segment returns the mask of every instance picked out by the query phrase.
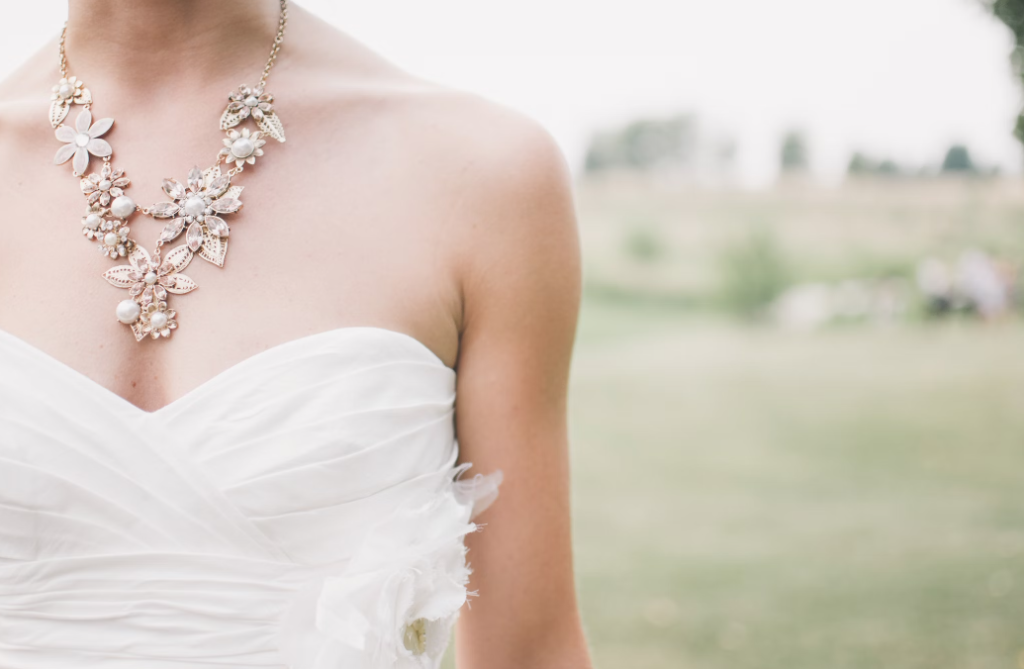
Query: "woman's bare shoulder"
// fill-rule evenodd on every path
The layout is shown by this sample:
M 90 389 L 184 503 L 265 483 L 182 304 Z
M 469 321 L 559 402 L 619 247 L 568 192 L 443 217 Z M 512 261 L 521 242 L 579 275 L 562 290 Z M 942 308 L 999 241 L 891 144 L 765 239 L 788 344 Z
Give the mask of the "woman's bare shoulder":
M 551 134 L 531 117 L 477 93 L 431 81 L 403 69 L 350 36 L 310 15 L 305 27 L 315 51 L 300 60 L 309 64 L 302 86 L 308 91 L 312 85 L 322 93 L 314 96 L 316 108 L 335 110 L 338 122 L 356 121 L 361 131 L 382 133 L 395 141 L 378 143 L 382 150 L 394 146 L 405 162 L 424 170 L 422 175 L 437 182 L 445 180 L 457 188 L 473 187 L 467 195 L 488 198 L 519 197 L 532 192 L 537 196 L 554 186 L 564 186 L 568 172 L 563 155 Z
M 396 97 L 390 113 L 392 125 L 401 136 L 406 159 L 439 196 L 451 205 L 443 222 L 447 242 L 459 267 L 464 299 L 474 295 L 489 301 L 495 294 L 488 286 L 497 274 L 510 280 L 524 270 L 548 276 L 553 270 L 574 272 L 578 254 L 577 231 L 570 172 L 565 156 L 551 133 L 530 116 L 472 92 L 430 84 Z M 524 287 L 530 282 L 508 282 L 504 288 L 523 287 L 516 299 L 528 301 L 538 298 Z M 545 282 L 545 290 L 556 289 L 554 282 Z M 572 289 L 572 280 L 562 284 Z
M 564 155 L 551 133 L 530 116 L 475 92 L 431 81 L 404 70 L 344 34 L 336 33 L 327 52 L 315 59 L 320 65 L 309 70 L 310 81 L 320 81 L 320 92 L 306 116 L 318 122 L 330 117 L 338 125 L 340 142 L 359 154 L 368 145 L 398 195 L 411 196 L 437 215 L 418 219 L 421 224 L 442 226 L 447 245 L 463 256 L 484 263 L 490 250 L 507 256 L 530 253 L 532 248 L 553 242 L 552 231 L 571 245 L 575 233 L 570 172 Z

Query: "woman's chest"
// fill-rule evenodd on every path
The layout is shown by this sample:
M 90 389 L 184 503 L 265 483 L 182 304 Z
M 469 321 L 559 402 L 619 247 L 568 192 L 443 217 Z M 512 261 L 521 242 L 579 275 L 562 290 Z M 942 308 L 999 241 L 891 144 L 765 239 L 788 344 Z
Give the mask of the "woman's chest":
M 182 176 L 141 161 L 138 170 L 114 160 L 124 182 L 108 202 L 58 166 L 38 165 L 39 175 L 4 167 L 0 187 L 7 205 L 0 230 L 6 240 L 0 253 L 0 327 L 15 333 L 120 394 L 157 406 L 197 385 L 213 373 L 270 346 L 316 332 L 352 325 L 378 325 L 413 334 L 452 362 L 457 345 L 458 285 L 443 231 L 444 203 L 425 181 L 408 180 L 406 171 L 371 161 L 362 170 L 355 158 L 343 160 L 311 150 L 312 161 L 304 159 L 302 133 L 298 133 L 298 152 L 289 143 L 267 147 L 281 152 L 277 159 L 268 150 L 257 165 L 231 177 L 228 189 L 218 195 L 209 178 L 199 185 L 190 184 L 188 170 Z M 161 301 L 174 324 L 169 337 L 139 342 L 122 320 L 118 306 L 145 296 L 147 287 L 150 301 Z M 128 196 L 160 217 L 135 213 L 121 220 L 109 210 L 118 195 Z M 154 267 L 140 267 L 116 249 L 125 243 L 147 249 Z M 156 245 L 163 235 L 162 258 L 177 258 L 176 266 L 164 277 L 155 258 Z M 110 188 L 102 164 L 92 159 L 93 186 Z M 205 222 L 198 248 L 190 248 L 189 229 Z M 196 220 L 202 213 L 188 209 L 206 193 L 205 221 Z M 212 218 L 223 222 L 225 235 L 214 234 Z M 141 155 L 141 148 L 127 142 L 126 156 Z M 180 221 L 182 229 L 172 236 L 167 229 Z

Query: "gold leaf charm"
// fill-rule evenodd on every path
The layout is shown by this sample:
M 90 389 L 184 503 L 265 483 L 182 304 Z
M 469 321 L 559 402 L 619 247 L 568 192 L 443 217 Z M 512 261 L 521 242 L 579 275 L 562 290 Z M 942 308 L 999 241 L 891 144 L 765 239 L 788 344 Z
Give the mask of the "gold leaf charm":
M 221 176 L 221 172 L 219 163 L 202 171 L 204 183 L 207 187 L 216 179 Z
M 161 264 L 161 277 L 164 273 L 163 266 L 169 263 L 175 272 L 180 272 L 189 264 L 193 257 L 192 251 L 184 244 L 175 248 L 167 254 L 163 264 Z
M 241 114 L 230 109 L 226 109 L 222 115 L 220 122 L 220 129 L 227 130 L 236 126 L 245 118 Z
M 180 273 L 176 273 L 171 275 L 175 283 L 166 287 L 168 292 L 178 294 L 185 294 L 194 290 L 199 287 L 194 280 Z
M 130 265 L 121 265 L 112 268 L 103 273 L 103 277 L 112 285 L 119 288 L 129 288 L 140 280 L 142 276 L 136 268 Z
M 279 118 L 276 113 L 264 113 L 261 117 L 256 119 L 257 124 L 264 133 L 283 143 L 285 140 L 284 128 Z
M 50 113 L 50 119 L 51 125 L 55 128 L 61 124 L 69 112 L 70 106 L 66 101 L 58 99 L 51 102 Z
M 203 243 L 196 254 L 203 259 L 220 267 L 223 267 L 227 250 L 228 239 L 218 236 L 207 227 L 203 229 Z

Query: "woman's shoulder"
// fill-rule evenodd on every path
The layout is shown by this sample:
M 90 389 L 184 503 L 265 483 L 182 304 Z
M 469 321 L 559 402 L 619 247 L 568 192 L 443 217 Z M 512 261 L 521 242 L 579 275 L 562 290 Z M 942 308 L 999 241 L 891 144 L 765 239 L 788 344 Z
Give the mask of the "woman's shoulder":
M 465 205 L 484 200 L 493 205 L 506 198 L 522 204 L 524 197 L 541 197 L 569 187 L 569 171 L 563 154 L 552 134 L 534 118 L 479 93 L 425 79 L 398 66 L 356 40 L 330 26 L 320 25 L 322 52 L 308 59 L 317 63 L 306 72 L 307 83 L 300 84 L 306 91 L 315 83 L 317 91 L 309 99 L 308 118 L 330 118 L 344 136 L 346 127 L 364 139 L 372 136 L 374 147 L 395 164 L 407 165 L 435 188 L 449 188 L 461 191 Z

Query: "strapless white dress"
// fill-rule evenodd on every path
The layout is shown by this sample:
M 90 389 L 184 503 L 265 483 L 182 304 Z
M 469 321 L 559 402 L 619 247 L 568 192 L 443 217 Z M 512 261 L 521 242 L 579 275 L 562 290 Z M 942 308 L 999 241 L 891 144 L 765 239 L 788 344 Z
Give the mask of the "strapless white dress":
M 415 338 L 382 328 L 356 327 L 329 331 L 285 343 L 248 358 L 158 411 L 146 412 L 13 335 L 0 331 L 0 669 L 284 669 L 434 669 L 440 664 L 453 624 L 470 594 L 465 534 L 484 529 L 472 519 L 496 498 L 503 472 L 461 477 L 471 463 L 456 464 L 459 450 L 454 430 L 455 372 Z

